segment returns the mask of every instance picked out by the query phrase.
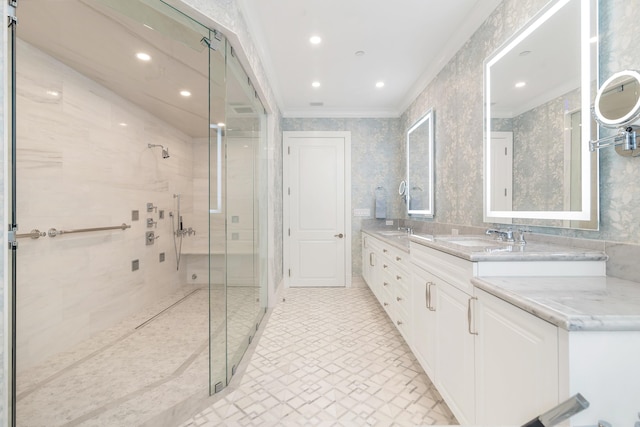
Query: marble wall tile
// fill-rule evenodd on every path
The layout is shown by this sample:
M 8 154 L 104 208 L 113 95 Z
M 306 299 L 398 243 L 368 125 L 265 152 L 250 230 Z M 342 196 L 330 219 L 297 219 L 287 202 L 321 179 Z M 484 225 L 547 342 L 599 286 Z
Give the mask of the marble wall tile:
M 269 256 L 269 295 L 276 295 L 283 278 L 282 238 L 283 234 L 282 207 L 282 143 L 281 114 L 255 43 L 253 34 L 249 31 L 247 23 L 236 0 L 174 0 L 177 7 L 209 27 L 219 29 L 232 40 L 232 44 L 237 51 L 242 53 L 241 57 L 246 59 L 243 65 L 253 81 L 255 86 L 268 113 L 268 156 L 269 160 L 268 171 L 269 204 L 268 223 L 268 247 L 273 249 Z
M 23 370 L 114 324 L 157 298 L 175 290 L 181 283 L 176 267 L 169 212 L 176 212 L 174 193 L 183 194 L 182 212 L 187 226 L 193 211 L 192 161 L 193 157 L 191 138 L 25 42 L 18 41 L 18 98 L 17 207 L 22 231 L 79 228 L 131 224 L 131 229 L 21 240 L 18 267 L 20 290 L 18 297 L 18 371 Z M 171 157 L 163 160 L 160 150 L 146 147 L 149 142 L 170 147 Z M 152 247 L 145 244 L 145 233 L 151 229 L 160 237 Z M 166 213 L 161 220 L 157 212 L 147 212 L 146 205 L 149 201 Z M 158 221 L 156 228 L 147 229 L 146 218 Z M 139 259 L 141 269 L 132 272 L 131 261 Z M 51 81 L 55 84 L 57 95 L 47 94 Z M 132 222 L 132 210 L 138 210 L 140 219 Z M 160 252 L 165 253 L 165 262 L 159 262 Z

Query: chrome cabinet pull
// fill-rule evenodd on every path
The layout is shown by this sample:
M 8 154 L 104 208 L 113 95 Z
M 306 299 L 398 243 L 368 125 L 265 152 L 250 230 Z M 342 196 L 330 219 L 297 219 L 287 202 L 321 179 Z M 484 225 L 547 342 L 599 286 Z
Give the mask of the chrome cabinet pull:
M 371 267 L 375 266 L 373 262 L 373 258 L 374 254 L 373 252 L 370 252 L 370 266 L 373 266 Z
M 397 256 L 396 255 L 396 259 L 395 257 L 396 261 L 401 261 L 401 258 Z
M 435 307 L 432 306 L 432 297 L 431 286 L 435 286 L 435 283 L 431 282 L 427 282 L 426 295 L 427 293 L 427 308 L 431 311 L 436 311 Z
M 402 298 L 400 297 L 396 297 L 396 299 L 398 302 L 402 301 Z
M 389 251 L 387 249 L 383 249 L 383 253 L 387 253 Z
M 390 284 L 387 282 L 383 282 L 383 286 L 387 286 Z
M 478 331 L 474 332 L 472 330 L 472 310 L 471 306 L 473 300 L 477 300 L 477 297 L 470 297 L 468 300 L 468 313 L 467 311 L 468 317 L 468 332 L 473 335 L 478 335 Z
M 386 301 L 385 303 L 384 301 L 383 306 L 385 306 L 385 307 L 389 305 Z
M 397 275 L 396 276 L 396 280 L 400 280 L 403 278 L 401 276 Z
M 385 269 L 389 267 L 385 264 L 383 264 L 383 268 L 385 268 Z
M 334 235 L 334 237 L 343 238 L 344 236 L 344 234 L 343 233 L 339 233 L 339 234 Z
M 396 322 L 398 326 L 402 325 L 403 323 L 403 322 L 399 320 Z
M 430 309 L 429 302 L 429 284 L 432 282 L 426 282 L 425 291 L 425 308 Z

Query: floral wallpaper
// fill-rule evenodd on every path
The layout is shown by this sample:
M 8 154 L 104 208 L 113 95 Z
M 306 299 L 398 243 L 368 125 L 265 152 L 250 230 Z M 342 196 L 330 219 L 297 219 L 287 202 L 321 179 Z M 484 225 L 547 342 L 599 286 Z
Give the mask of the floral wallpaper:
M 483 222 L 483 115 L 483 61 L 540 10 L 547 0 L 505 0 L 405 111 L 399 119 L 283 119 L 283 130 L 352 130 L 353 146 L 353 208 L 359 207 L 364 202 L 373 203 L 373 189 L 382 182 L 391 189 L 404 177 L 405 131 L 432 107 L 435 113 L 435 218 L 420 221 L 459 226 L 484 227 L 490 225 Z M 608 274 L 629 278 L 633 277 L 632 259 L 640 257 L 640 225 L 634 213 L 640 211 L 640 187 L 627 185 L 634 181 L 640 167 L 640 160 L 618 156 L 612 149 L 600 152 L 600 197 L 601 209 L 600 230 L 592 231 L 563 228 L 533 227 L 535 233 L 599 240 L 609 255 Z M 627 68 L 640 69 L 640 33 L 630 29 L 640 17 L 640 3 L 621 0 L 601 0 L 599 7 L 600 45 L 599 66 L 601 82 L 615 71 Z M 361 265 L 358 232 L 361 220 L 353 218 L 353 274 L 359 274 Z M 530 187 L 543 176 L 536 170 L 527 170 L 529 181 L 524 174 L 517 184 Z M 400 201 L 392 209 L 402 218 L 408 218 Z M 359 161 L 358 156 L 364 153 L 377 161 Z M 527 154 L 520 153 L 519 158 L 524 169 Z M 522 117 L 519 126 L 523 127 L 527 121 L 537 119 Z M 369 143 L 357 142 L 361 134 Z M 541 109 L 531 114 L 545 114 Z M 390 157 L 395 159 L 393 164 L 389 164 Z M 367 147 L 361 154 L 356 151 Z
M 367 119 L 347 118 L 343 119 L 323 118 L 284 118 L 282 124 L 282 131 L 351 131 L 351 163 L 352 209 L 369 208 L 371 215 L 367 217 L 352 216 L 351 235 L 353 276 L 359 276 L 361 272 L 361 221 L 374 216 L 375 192 L 378 187 L 382 187 L 386 195 L 387 208 L 386 210 L 387 218 L 397 218 L 402 217 L 405 207 L 396 191 L 404 171 L 404 159 L 398 143 L 403 137 L 398 119 Z

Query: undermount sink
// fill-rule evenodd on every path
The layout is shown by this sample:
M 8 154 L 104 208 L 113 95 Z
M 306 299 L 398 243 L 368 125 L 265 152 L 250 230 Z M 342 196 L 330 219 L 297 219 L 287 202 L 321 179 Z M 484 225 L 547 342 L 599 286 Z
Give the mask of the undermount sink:
M 470 247 L 487 247 L 496 246 L 504 243 L 496 240 L 479 238 L 480 237 L 471 237 L 453 236 L 451 237 L 438 237 L 437 240 L 444 241 L 453 244 L 461 246 Z
M 386 236 L 406 236 L 408 235 L 406 231 L 398 231 L 392 230 L 394 231 L 381 231 L 377 232 L 381 235 Z

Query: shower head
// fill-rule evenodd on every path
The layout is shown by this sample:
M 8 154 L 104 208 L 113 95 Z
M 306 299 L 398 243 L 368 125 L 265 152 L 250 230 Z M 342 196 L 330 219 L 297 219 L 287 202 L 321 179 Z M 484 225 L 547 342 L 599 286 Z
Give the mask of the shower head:
M 148 147 L 149 148 L 160 147 L 162 150 L 162 155 L 163 159 L 166 159 L 170 157 L 169 155 L 168 148 L 169 147 L 165 148 L 163 145 L 157 144 L 150 144 L 149 142 Z

